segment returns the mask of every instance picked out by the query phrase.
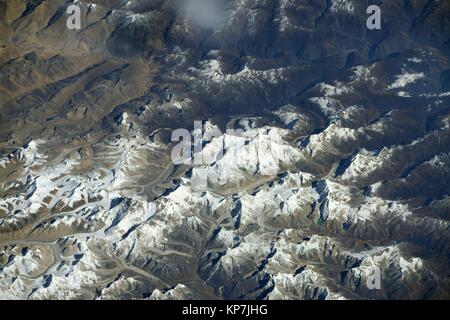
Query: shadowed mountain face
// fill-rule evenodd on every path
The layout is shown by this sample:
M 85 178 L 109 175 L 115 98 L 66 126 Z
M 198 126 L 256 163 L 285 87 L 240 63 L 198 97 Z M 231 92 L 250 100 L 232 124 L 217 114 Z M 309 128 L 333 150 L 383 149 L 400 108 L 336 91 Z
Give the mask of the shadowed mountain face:
M 368 1 L 364 0 L 109 0 L 77 1 L 81 9 L 81 31 L 66 28 L 67 8 L 73 1 L 57 0 L 0 0 L 0 299 L 450 299 L 450 1 L 425 0 Z M 180 128 L 207 134 L 219 130 L 224 134 L 203 141 L 202 154 L 214 158 L 210 163 L 178 165 L 171 160 L 173 130 Z M 366 8 L 373 3 L 381 7 L 382 29 L 368 30 Z M 244 137 L 226 133 L 226 129 L 244 129 Z M 370 281 L 378 278 L 380 287 L 372 288 Z M 276 163 L 276 170 L 267 175 L 266 169 Z M 194 121 L 201 121 L 201 127 L 194 130 Z M 221 156 L 222 145 L 228 146 Z

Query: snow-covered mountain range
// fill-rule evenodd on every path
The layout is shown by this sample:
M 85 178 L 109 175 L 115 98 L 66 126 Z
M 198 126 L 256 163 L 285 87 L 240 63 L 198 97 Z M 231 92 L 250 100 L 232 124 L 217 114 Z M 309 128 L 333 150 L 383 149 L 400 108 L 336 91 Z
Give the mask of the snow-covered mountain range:
M 450 1 L 400 0 L 379 1 L 357 0 L 129 0 L 80 0 L 82 30 L 68 30 L 66 9 L 74 1 L 56 0 L 0 0 L 0 299 L 449 299 L 450 291 Z M 175 143 L 170 137 L 177 128 L 194 132 L 194 121 L 201 121 L 202 135 L 213 130 L 224 133 L 202 142 L 202 155 L 213 160 L 207 163 L 175 164 L 171 156 Z M 382 29 L 367 30 L 367 6 L 377 3 L 382 11 Z M 380 276 L 380 289 L 366 285 L 373 276 Z M 243 130 L 246 139 L 229 134 L 226 129 Z

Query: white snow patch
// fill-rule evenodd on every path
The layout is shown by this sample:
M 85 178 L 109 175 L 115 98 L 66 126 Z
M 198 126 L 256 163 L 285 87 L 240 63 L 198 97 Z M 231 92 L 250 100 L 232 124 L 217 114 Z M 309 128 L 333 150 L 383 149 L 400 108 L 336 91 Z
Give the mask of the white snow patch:
M 389 90 L 403 88 L 410 84 L 415 82 L 418 80 L 425 78 L 425 74 L 423 73 L 403 73 L 402 75 L 398 75 L 393 83 L 386 88 Z

